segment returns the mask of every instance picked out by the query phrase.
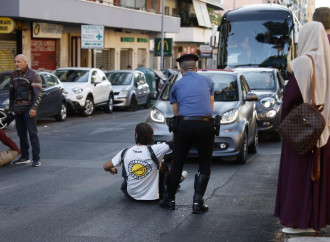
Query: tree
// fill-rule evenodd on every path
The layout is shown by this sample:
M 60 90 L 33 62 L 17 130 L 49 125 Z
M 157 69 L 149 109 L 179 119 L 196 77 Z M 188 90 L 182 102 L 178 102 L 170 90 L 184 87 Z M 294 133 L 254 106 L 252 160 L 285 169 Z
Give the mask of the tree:
M 215 10 L 216 9 L 210 8 L 208 8 L 208 11 L 210 16 L 210 20 L 212 24 L 219 26 L 221 22 L 222 16 L 220 12 Z

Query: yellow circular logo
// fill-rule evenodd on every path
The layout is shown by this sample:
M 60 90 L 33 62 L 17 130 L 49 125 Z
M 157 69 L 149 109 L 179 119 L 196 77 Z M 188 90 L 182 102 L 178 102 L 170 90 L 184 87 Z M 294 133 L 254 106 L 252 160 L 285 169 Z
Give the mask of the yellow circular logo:
M 150 165 L 146 162 L 144 161 L 134 160 L 130 162 L 128 166 L 129 175 L 130 175 L 135 179 L 141 179 L 148 175 L 152 170 L 152 166 Z

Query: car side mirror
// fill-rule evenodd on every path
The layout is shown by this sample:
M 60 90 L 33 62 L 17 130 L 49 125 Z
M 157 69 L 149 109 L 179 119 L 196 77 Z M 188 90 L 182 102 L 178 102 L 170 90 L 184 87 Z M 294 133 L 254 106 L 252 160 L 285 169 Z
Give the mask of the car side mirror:
M 250 93 L 247 93 L 245 100 L 246 101 L 257 101 L 258 99 L 258 98 L 257 94 L 249 92 Z

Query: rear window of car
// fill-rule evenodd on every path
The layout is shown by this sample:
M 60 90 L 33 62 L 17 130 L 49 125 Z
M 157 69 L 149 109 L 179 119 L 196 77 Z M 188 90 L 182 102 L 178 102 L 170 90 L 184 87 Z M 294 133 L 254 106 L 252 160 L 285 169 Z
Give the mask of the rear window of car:
M 88 82 L 89 71 L 85 70 L 55 70 L 53 74 L 57 76 L 61 82 Z
M 256 72 L 256 71 L 251 72 L 245 71 L 241 71 L 247 81 L 249 86 L 251 90 L 274 90 L 275 88 L 275 77 L 273 72 L 267 71 L 260 71 Z
M 213 80 L 214 84 L 214 100 L 217 101 L 224 101 L 222 102 L 231 101 L 237 101 L 239 96 L 238 95 L 238 87 L 236 77 L 235 75 L 231 75 L 219 73 L 213 73 L 204 72 L 200 73 L 197 73 L 201 75 L 207 76 Z
M 111 83 L 113 85 L 130 85 L 132 80 L 132 73 L 116 72 L 112 72 L 114 73 L 106 73 L 106 75 L 108 79 Z

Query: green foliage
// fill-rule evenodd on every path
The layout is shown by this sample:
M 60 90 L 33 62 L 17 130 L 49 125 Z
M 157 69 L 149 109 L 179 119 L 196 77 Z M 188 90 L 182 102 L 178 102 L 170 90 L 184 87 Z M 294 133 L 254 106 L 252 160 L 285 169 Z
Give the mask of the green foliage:
M 219 26 L 221 22 L 222 17 L 219 11 L 217 11 L 212 8 L 208 8 L 208 11 L 210 16 L 210 20 L 212 24 Z

